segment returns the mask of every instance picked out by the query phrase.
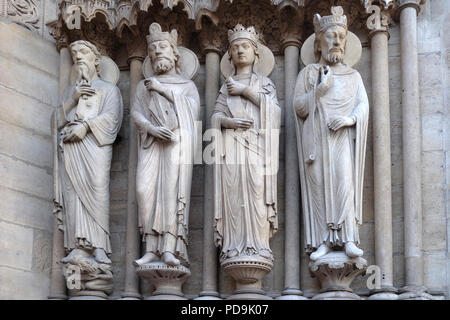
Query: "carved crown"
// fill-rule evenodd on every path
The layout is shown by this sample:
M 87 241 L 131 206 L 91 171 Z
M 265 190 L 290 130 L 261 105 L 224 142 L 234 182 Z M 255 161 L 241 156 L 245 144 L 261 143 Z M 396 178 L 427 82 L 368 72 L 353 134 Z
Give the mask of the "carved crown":
M 255 30 L 253 26 L 246 28 L 242 25 L 241 24 L 237 24 L 234 29 L 230 30 L 228 30 L 228 39 L 230 44 L 234 41 L 238 39 L 247 39 L 251 41 L 256 45 L 259 39 L 259 35 Z
M 344 14 L 343 8 L 340 6 L 332 6 L 331 11 L 332 15 L 328 16 L 321 17 L 318 13 L 314 15 L 314 21 L 313 19 L 315 33 L 317 34 L 324 31 L 328 28 L 332 26 L 341 26 L 347 29 L 347 18 Z
M 166 40 L 174 46 L 176 47 L 177 46 L 178 38 L 178 34 L 176 30 L 174 28 L 170 33 L 168 32 L 163 32 L 161 27 L 158 23 L 154 22 L 150 25 L 149 30 L 149 34 L 146 38 L 148 44 L 153 43 L 151 42 Z

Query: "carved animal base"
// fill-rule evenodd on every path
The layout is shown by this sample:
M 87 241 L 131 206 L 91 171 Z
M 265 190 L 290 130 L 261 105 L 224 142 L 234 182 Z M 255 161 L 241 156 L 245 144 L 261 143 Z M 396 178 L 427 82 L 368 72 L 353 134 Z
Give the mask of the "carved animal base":
M 182 286 L 187 279 L 191 276 L 190 270 L 182 265 L 173 267 L 161 262 L 152 262 L 143 265 L 136 268 L 137 274 L 154 285 L 155 289 L 151 296 L 144 298 L 147 300 L 186 300 L 182 291 Z
M 98 263 L 90 253 L 81 249 L 74 249 L 69 256 L 62 260 L 64 274 L 68 288 L 70 300 L 86 300 L 108 299 L 108 295 L 113 292 L 113 277 L 110 264 Z
M 322 288 L 318 294 L 311 299 L 316 300 L 360 300 L 361 298 L 352 292 L 350 285 L 356 277 L 364 273 L 367 267 L 367 261 L 361 257 L 351 258 L 346 255 L 343 251 L 332 251 L 314 261 L 310 261 L 309 267 L 312 274 L 319 279 Z
M 273 263 L 269 260 L 259 256 L 239 256 L 223 260 L 221 264 L 223 271 L 231 276 L 235 281 L 236 289 L 232 295 L 226 299 L 230 300 L 271 300 L 272 298 L 268 297 L 262 289 L 261 279 L 271 271 Z

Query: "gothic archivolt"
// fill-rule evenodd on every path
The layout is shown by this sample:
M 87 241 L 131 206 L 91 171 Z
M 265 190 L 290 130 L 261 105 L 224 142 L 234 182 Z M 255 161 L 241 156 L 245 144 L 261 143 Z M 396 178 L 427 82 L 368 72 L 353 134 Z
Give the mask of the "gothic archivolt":
M 141 42 L 152 22 L 157 22 L 166 30 L 176 28 L 179 32 L 179 44 L 192 49 L 202 62 L 205 53 L 210 49 L 222 54 L 226 51 L 227 43 L 224 34 L 238 23 L 248 26 L 252 25 L 258 33 L 262 35 L 261 42 L 268 46 L 275 55 L 282 55 L 285 45 L 294 42 L 298 47 L 314 31 L 312 18 L 315 13 L 323 15 L 328 13 L 331 6 L 336 4 L 334 0 L 313 1 L 309 0 L 264 0 L 260 1 L 242 0 L 212 0 L 206 1 L 184 0 L 163 0 L 159 1 L 139 0 L 110 1 L 106 0 L 64 0 L 59 3 L 58 20 L 49 23 L 48 26 L 59 47 L 76 40 L 84 39 L 96 44 L 102 54 L 113 55 L 117 47 L 124 43 L 130 48 L 135 41 Z M 388 26 L 392 21 L 394 11 L 401 5 L 422 5 L 422 0 L 348 0 L 338 2 L 346 12 L 349 30 L 366 30 L 371 31 Z M 24 1 L 8 1 L 8 3 L 28 3 L 30 8 L 27 12 L 31 12 L 35 0 Z M 22 21 L 26 21 L 24 13 L 19 13 Z

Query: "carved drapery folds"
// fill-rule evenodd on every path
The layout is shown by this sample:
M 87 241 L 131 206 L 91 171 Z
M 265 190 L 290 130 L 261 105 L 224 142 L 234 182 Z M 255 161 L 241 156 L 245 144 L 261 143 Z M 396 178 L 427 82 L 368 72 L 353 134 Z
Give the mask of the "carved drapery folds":
M 331 5 L 338 1 L 325 0 L 152 0 L 60 0 L 58 4 L 58 19 L 48 24 L 51 35 L 55 38 L 58 50 L 75 40 L 84 39 L 94 43 L 102 54 L 113 57 L 119 46 L 126 46 L 128 60 L 143 60 L 147 53 L 147 48 L 144 36 L 152 22 L 158 22 L 164 30 L 178 29 L 179 35 L 178 44 L 192 49 L 200 58 L 207 53 L 213 51 L 222 56 L 227 49 L 228 44 L 225 35 L 229 29 L 240 23 L 246 27 L 253 25 L 258 33 L 264 37 L 262 41 L 276 55 L 283 55 L 283 50 L 289 46 L 301 46 L 303 40 L 313 33 L 312 17 L 317 13 L 324 15 L 328 14 Z M 348 0 L 339 2 L 346 13 L 350 29 L 367 29 L 370 36 L 379 32 L 388 33 L 393 16 L 406 7 L 414 7 L 418 10 L 425 0 Z M 42 0 L 0 0 L 0 15 L 8 16 L 15 22 L 33 30 L 39 29 L 39 8 Z
M 36 31 L 40 28 L 39 24 L 40 20 L 40 12 L 39 8 L 40 4 L 40 0 L 2 0 L 0 3 L 0 15 L 7 17 L 16 23 L 27 28 L 32 31 Z

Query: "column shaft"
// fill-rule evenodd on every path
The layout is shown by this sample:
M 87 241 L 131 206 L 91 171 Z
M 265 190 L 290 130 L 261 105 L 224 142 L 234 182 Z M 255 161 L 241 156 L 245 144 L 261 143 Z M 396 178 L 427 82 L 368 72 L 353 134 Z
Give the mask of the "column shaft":
M 139 279 L 132 262 L 140 257 L 140 237 L 138 227 L 138 215 L 136 195 L 136 178 L 137 156 L 137 135 L 135 125 L 131 117 L 131 109 L 138 83 L 143 78 L 142 73 L 142 58 L 134 56 L 130 58 L 130 118 L 129 123 L 130 127 L 129 138 L 128 180 L 127 222 L 126 245 L 126 263 L 125 286 L 122 295 L 123 298 L 140 298 L 139 287 Z
M 199 296 L 218 297 L 217 274 L 218 263 L 217 258 L 217 250 L 214 243 L 214 232 L 213 228 L 214 218 L 214 201 L 213 182 L 213 166 L 204 164 L 204 205 L 203 254 L 203 258 L 202 291 Z M 220 62 L 220 55 L 215 51 L 210 50 L 206 53 L 205 62 L 206 75 L 205 84 L 205 102 L 206 108 L 205 117 L 206 129 L 211 128 L 211 118 L 219 90 Z
M 418 71 L 417 34 L 417 11 L 415 7 L 407 6 L 400 11 L 401 52 L 402 86 L 403 151 L 404 203 L 405 257 L 406 286 L 423 286 L 422 236 L 422 204 L 421 181 L 421 124 L 419 98 Z
M 298 75 L 299 63 L 299 47 L 295 45 L 289 45 L 284 49 L 285 95 L 284 102 L 285 106 L 285 205 L 285 289 L 283 293 L 294 292 L 301 295 L 300 288 L 300 218 L 301 212 L 298 157 L 295 127 L 295 117 L 292 104 L 296 80 Z
M 376 263 L 381 269 L 383 276 L 381 282 L 381 287 L 392 287 L 393 283 L 392 226 L 391 173 L 391 159 L 389 90 L 388 49 L 388 33 L 383 31 L 373 33 L 371 40 L 372 68 L 371 72 L 372 76 L 372 90 L 373 138 L 374 197 L 375 235 L 375 259 Z
M 64 247 L 64 236 L 62 231 L 58 229 L 58 223 L 56 217 L 54 219 L 53 238 L 52 261 L 51 282 L 49 299 L 67 299 L 66 290 L 66 284 L 61 264 L 58 262 L 65 256 Z M 64 91 L 69 84 L 70 72 L 72 64 L 72 61 L 70 53 L 67 47 L 63 46 L 60 50 L 59 83 L 59 99 L 61 99 Z M 53 176 L 56 177 L 58 168 L 57 163 L 58 163 L 57 142 L 57 122 L 56 109 L 52 117 L 52 136 L 54 149 L 53 151 L 54 161 L 53 165 L 54 171 Z

